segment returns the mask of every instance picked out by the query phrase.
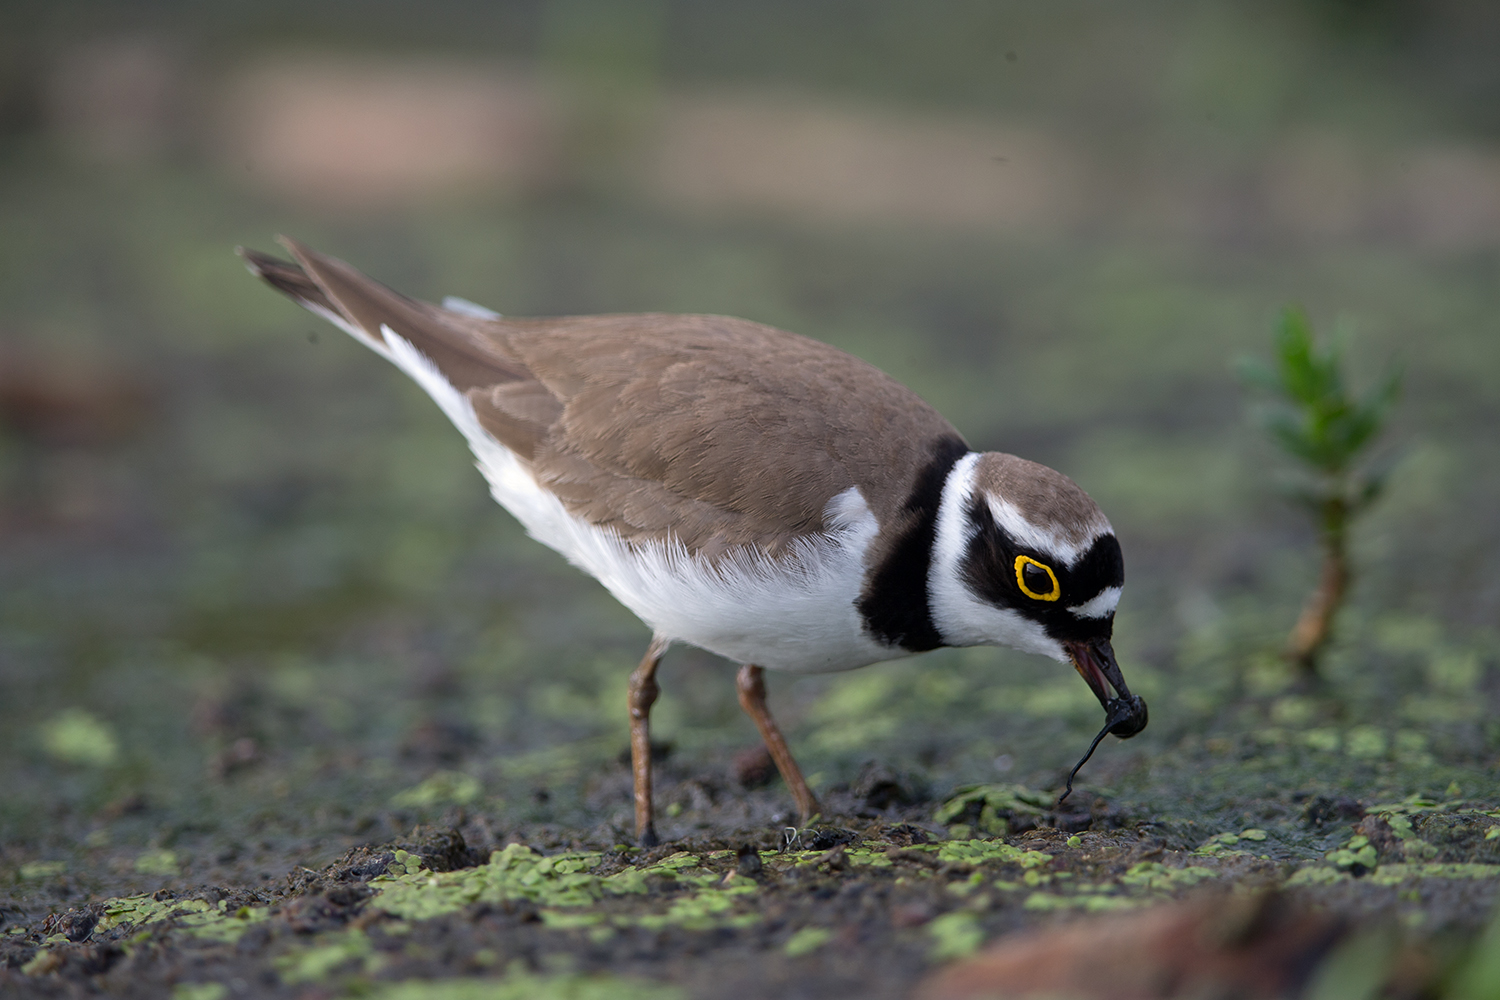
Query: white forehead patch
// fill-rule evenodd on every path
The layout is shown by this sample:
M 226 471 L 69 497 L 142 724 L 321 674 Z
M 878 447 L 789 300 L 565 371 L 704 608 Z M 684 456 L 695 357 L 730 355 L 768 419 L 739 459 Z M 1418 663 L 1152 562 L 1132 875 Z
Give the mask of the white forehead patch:
M 992 494 L 986 494 L 985 499 L 992 515 L 999 526 L 1020 545 L 1055 556 L 1064 567 L 1070 567 L 1091 548 L 1096 538 L 1112 530 L 1106 521 L 1082 542 L 1070 541 L 1065 534 L 1033 523 L 1025 518 L 1017 507 L 1003 499 Z
M 1069 607 L 1068 610 L 1077 617 L 1082 618 L 1099 619 L 1107 617 L 1115 612 L 1122 593 L 1122 588 L 1118 586 L 1111 586 L 1102 591 L 1092 599 L 1079 605 Z

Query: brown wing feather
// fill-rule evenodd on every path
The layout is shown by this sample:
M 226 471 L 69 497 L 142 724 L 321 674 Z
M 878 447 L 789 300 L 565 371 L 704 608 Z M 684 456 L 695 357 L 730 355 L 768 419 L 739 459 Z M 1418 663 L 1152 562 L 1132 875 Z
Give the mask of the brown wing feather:
M 918 472 L 939 439 L 958 437 L 951 425 L 911 391 L 868 364 L 824 344 L 747 321 L 715 316 L 642 315 L 585 317 L 497 326 L 494 335 L 566 404 L 559 427 L 539 447 L 532 462 L 537 476 L 571 503 L 589 506 L 591 521 L 606 511 L 618 512 L 643 533 L 654 533 L 641 517 L 627 517 L 635 499 L 650 494 L 653 509 L 663 501 L 640 482 L 658 483 L 674 496 L 706 505 L 715 515 L 695 517 L 698 507 L 678 502 L 674 530 L 692 550 L 758 542 L 774 553 L 799 536 L 821 529 L 827 501 L 852 485 L 860 487 L 883 526 L 896 522 Z
M 726 317 L 647 314 L 521 320 L 472 318 L 401 296 L 342 263 L 285 240 L 316 287 L 350 322 L 376 336 L 383 323 L 411 341 L 471 400 L 482 425 L 529 464 L 538 481 L 557 495 L 573 514 L 637 541 L 673 533 L 691 551 L 711 557 L 737 545 L 755 544 L 774 556 L 798 538 L 822 529 L 827 502 L 851 486 L 859 486 L 888 537 L 904 520 L 902 506 L 938 441 L 959 437 L 951 424 L 908 389 L 872 366 L 825 344 L 751 322 Z
M 533 459 L 537 446 L 548 434 L 563 412 L 564 404 L 543 385 L 535 381 L 514 381 L 488 387 L 471 389 L 467 394 L 483 427 L 504 445 L 528 461 Z

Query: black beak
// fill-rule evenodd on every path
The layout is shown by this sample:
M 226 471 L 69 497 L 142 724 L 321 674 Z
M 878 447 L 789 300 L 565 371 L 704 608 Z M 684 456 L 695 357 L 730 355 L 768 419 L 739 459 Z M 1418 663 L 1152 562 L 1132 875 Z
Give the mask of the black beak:
M 1096 695 L 1107 715 L 1107 731 L 1120 738 L 1130 738 L 1145 728 L 1148 722 L 1147 706 L 1143 698 L 1131 694 L 1120 671 L 1110 643 L 1106 638 L 1088 642 L 1069 641 L 1063 644 L 1077 670 Z M 1111 686 L 1116 696 L 1111 698 Z
M 1106 711 L 1106 721 L 1087 751 L 1068 776 L 1066 789 L 1057 802 L 1059 809 L 1072 790 L 1074 778 L 1106 735 L 1113 734 L 1122 739 L 1132 737 L 1145 728 L 1148 722 L 1147 706 L 1143 698 L 1131 694 L 1118 667 L 1110 642 L 1106 638 L 1089 642 L 1065 641 L 1064 646 L 1079 673 L 1089 685 Z M 1110 696 L 1111 685 L 1116 693 L 1115 697 Z

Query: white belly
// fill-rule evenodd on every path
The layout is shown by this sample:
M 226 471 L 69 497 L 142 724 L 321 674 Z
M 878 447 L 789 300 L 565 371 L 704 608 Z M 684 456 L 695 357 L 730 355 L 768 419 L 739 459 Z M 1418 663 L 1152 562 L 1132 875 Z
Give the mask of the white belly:
M 569 513 L 555 495 L 540 487 L 520 460 L 481 427 L 467 398 L 450 385 L 427 359 L 388 328 L 383 329 L 390 357 L 434 398 L 468 441 L 495 499 L 515 516 L 530 534 L 594 577 L 659 636 L 695 645 L 739 663 L 751 663 L 770 669 L 809 673 L 845 670 L 907 655 L 906 650 L 877 643 L 866 634 L 855 603 L 863 584 L 865 551 L 879 529 L 860 491 L 852 487 L 829 503 L 828 531 L 799 542 L 794 552 L 774 562 L 750 547 L 731 552 L 712 563 L 690 555 L 679 542 L 632 544 Z

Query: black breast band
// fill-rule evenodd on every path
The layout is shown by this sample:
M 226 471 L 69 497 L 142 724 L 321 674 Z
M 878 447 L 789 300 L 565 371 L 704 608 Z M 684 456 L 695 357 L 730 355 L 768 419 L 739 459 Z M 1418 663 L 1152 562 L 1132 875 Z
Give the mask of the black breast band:
M 933 442 L 931 459 L 919 474 L 902 510 L 910 517 L 906 528 L 886 557 L 871 573 L 857 605 L 866 627 L 877 641 L 916 653 L 944 645 L 931 615 L 928 578 L 943 487 L 954 465 L 971 450 L 961 439 L 948 435 Z

